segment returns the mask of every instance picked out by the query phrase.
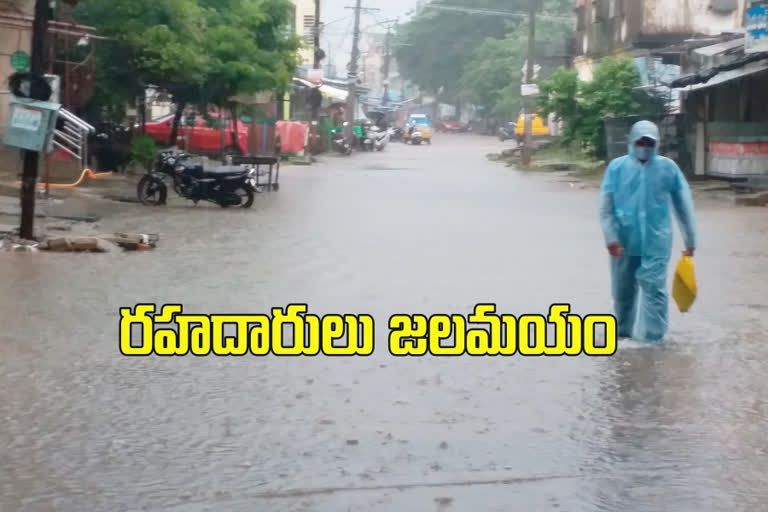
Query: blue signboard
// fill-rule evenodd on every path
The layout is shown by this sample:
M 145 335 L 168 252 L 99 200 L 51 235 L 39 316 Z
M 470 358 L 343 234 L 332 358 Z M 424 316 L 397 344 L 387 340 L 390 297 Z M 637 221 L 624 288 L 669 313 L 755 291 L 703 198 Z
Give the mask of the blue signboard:
M 62 105 L 11 96 L 9 104 L 10 110 L 9 120 L 4 137 L 4 143 L 8 146 L 31 151 L 41 152 L 47 149 L 50 150 L 51 137 L 55 128 L 59 110 Z
M 755 53 L 768 51 L 768 3 L 756 3 L 747 9 L 745 16 L 745 53 Z

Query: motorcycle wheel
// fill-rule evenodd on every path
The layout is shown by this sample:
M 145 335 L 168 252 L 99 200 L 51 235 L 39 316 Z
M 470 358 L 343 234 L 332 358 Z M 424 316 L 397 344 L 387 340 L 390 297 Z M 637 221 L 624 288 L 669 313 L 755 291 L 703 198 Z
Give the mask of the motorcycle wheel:
M 162 181 L 155 177 L 150 175 L 146 175 L 142 177 L 137 186 L 137 195 L 140 202 L 146 206 L 158 206 L 166 203 L 167 195 L 167 187 Z
M 251 187 L 245 186 L 240 186 L 234 190 L 234 193 L 240 196 L 241 198 L 240 208 L 249 209 L 253 205 L 255 198 L 254 192 Z

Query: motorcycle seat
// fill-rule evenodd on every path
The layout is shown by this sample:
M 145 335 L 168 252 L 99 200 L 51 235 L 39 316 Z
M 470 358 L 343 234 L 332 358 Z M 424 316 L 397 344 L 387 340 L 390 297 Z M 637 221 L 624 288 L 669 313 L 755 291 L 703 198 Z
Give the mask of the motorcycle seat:
M 241 167 L 227 166 L 216 167 L 205 169 L 204 170 L 201 165 L 200 169 L 196 169 L 196 175 L 202 178 L 229 178 L 242 176 L 248 173 L 248 170 Z

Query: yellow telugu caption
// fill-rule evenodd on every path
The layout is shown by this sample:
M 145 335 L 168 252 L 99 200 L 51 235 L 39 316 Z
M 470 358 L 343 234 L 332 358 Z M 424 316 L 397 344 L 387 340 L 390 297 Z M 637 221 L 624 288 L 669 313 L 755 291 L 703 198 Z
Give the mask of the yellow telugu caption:
M 182 304 L 163 305 L 157 313 L 155 304 L 138 304 L 133 308 L 120 308 L 120 352 L 126 356 L 210 356 L 265 356 L 270 354 L 278 356 L 370 356 L 374 351 L 374 318 L 370 315 L 326 315 L 321 317 L 309 313 L 307 304 L 291 304 L 284 308 L 273 308 L 271 317 L 264 315 L 200 315 L 184 314 Z M 394 356 L 539 356 L 612 356 L 617 350 L 616 319 L 611 315 L 587 315 L 583 317 L 570 313 L 570 304 L 552 304 L 548 316 L 532 314 L 517 316 L 496 313 L 496 304 L 478 304 L 471 315 L 392 315 L 389 319 L 389 353 Z M 285 328 L 293 329 L 290 345 L 283 342 Z M 597 331 L 604 329 L 604 344 L 596 345 Z M 227 336 L 224 331 L 227 326 L 236 328 L 236 336 Z M 549 325 L 554 327 L 554 343 L 548 343 Z M 140 340 L 134 340 L 132 334 L 134 327 L 141 331 Z

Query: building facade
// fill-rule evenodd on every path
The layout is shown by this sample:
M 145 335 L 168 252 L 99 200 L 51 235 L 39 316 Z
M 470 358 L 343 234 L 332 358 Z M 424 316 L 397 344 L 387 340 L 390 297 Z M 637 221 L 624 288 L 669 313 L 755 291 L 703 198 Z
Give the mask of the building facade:
M 621 53 L 640 54 L 705 36 L 717 36 L 725 32 L 740 30 L 743 26 L 746 0 L 577 0 L 577 55 L 574 65 L 583 80 L 591 80 L 594 62 L 605 56 Z
M 294 7 L 294 23 L 295 33 L 301 37 L 304 46 L 299 53 L 299 65 L 311 67 L 314 62 L 314 40 L 315 28 L 316 0 L 292 0 Z
M 8 78 L 15 72 L 11 64 L 11 56 L 14 52 L 23 51 L 29 55 L 31 51 L 31 22 L 34 12 L 35 0 L 0 0 L 0 136 L 4 133 L 8 120 L 10 92 L 8 88 Z

